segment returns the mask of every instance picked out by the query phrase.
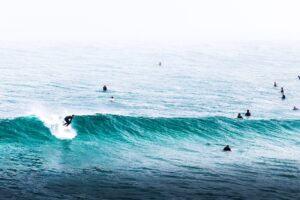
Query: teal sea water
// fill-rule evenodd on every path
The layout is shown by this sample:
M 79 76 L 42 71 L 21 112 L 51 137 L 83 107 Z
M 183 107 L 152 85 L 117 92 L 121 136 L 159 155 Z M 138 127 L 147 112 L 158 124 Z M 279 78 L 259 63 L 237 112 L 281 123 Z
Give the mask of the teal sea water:
M 297 76 L 300 75 L 300 43 L 292 42 L 258 42 L 207 42 L 192 44 L 177 44 L 121 43 L 117 44 L 101 43 L 0 42 L 0 199 L 296 199 L 300 198 L 300 111 L 292 111 L 293 106 L 300 107 L 300 81 Z M 76 115 L 71 126 L 67 128 L 62 126 L 63 118 L 70 114 Z M 249 108 L 253 116 L 242 120 L 236 119 L 237 113 L 244 113 Z M 281 100 L 280 87 L 284 87 L 286 100 Z M 222 152 L 225 145 L 230 145 L 232 152 Z M 102 92 L 102 85 L 107 85 L 108 91 Z M 272 86 L 275 80 L 278 85 L 277 89 Z M 115 96 L 114 102 L 109 98 Z

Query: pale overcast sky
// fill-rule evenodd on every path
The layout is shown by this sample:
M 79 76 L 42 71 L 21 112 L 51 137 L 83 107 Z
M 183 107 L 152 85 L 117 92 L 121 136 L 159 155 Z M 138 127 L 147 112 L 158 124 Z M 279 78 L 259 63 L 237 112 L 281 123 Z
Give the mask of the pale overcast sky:
M 0 0 L 0 40 L 101 40 L 206 40 L 232 39 L 243 40 L 263 40 L 267 39 L 274 40 L 300 40 L 300 0 L 294 0 L 8 0 L 4 1 Z

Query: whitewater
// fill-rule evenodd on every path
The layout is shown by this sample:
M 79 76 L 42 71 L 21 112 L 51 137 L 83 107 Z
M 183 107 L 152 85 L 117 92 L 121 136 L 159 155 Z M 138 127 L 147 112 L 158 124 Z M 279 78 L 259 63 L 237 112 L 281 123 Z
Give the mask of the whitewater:
M 248 42 L 212 42 L 188 44 L 122 43 L 0 42 L 0 199 L 296 199 L 300 198 L 300 111 L 292 111 L 294 106 L 300 107 L 300 56 L 300 42 L 268 42 L 264 41 Z M 75 113 L 73 123 L 68 127 L 62 126 L 64 117 Z M 253 116 L 241 120 L 236 118 L 238 113 L 244 114 L 248 108 Z M 285 91 L 286 99 L 282 101 L 280 90 L 282 86 Z M 222 152 L 225 145 L 230 145 L 232 152 Z M 102 85 L 107 85 L 108 91 L 102 92 Z M 279 87 L 272 87 L 275 80 Z

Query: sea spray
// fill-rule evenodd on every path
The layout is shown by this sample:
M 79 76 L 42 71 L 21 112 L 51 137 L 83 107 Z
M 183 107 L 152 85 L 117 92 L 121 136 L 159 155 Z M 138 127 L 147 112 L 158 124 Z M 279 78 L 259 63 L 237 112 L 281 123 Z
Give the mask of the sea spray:
M 69 140 L 75 138 L 77 134 L 75 130 L 72 128 L 72 124 L 68 126 L 67 127 L 63 125 L 64 123 L 64 117 L 63 115 L 51 114 L 40 111 L 35 113 L 35 116 L 40 119 L 55 137 L 59 139 L 65 139 Z

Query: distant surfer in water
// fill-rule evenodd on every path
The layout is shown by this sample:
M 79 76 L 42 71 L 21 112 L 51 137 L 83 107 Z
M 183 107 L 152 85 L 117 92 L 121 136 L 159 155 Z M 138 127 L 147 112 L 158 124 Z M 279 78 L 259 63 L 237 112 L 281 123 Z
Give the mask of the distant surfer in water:
M 295 105 L 293 108 L 294 112 L 295 111 L 299 110 L 299 107 L 298 109 Z
M 275 81 L 274 83 L 274 87 L 277 87 L 277 83 Z
M 106 92 L 107 90 L 107 86 L 105 84 L 103 87 L 103 91 Z
M 284 90 L 282 86 L 281 89 L 281 93 L 284 93 Z
M 70 115 L 72 116 L 66 116 L 64 119 L 65 123 L 63 125 L 67 127 L 68 126 L 70 125 L 75 115 Z
M 224 151 L 231 151 L 231 147 L 230 149 L 229 145 L 226 145 L 223 150 Z
M 159 62 L 159 66 L 162 66 L 162 62 Z
M 238 113 L 237 119 L 238 118 L 239 119 L 243 119 L 243 118 L 241 114 L 242 113 Z
M 250 111 L 248 109 L 247 112 L 245 114 L 246 117 L 250 117 L 251 115 Z
M 300 76 L 298 74 L 298 79 L 300 79 Z
M 283 92 L 282 99 L 283 100 L 287 99 L 286 98 L 285 94 Z
M 110 102 L 111 100 L 112 102 L 115 100 L 114 96 L 111 96 L 110 98 Z

